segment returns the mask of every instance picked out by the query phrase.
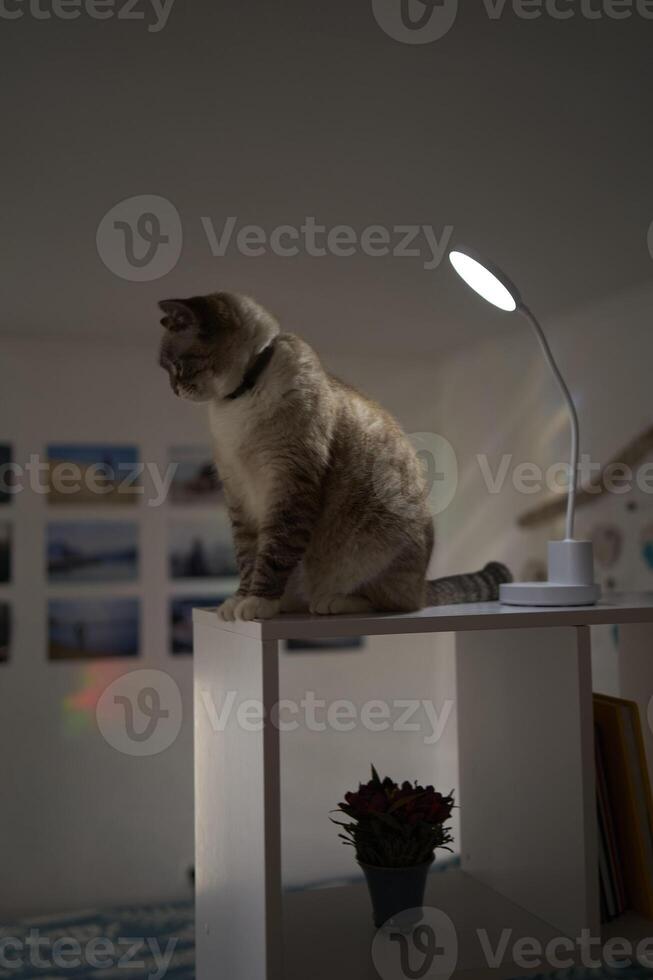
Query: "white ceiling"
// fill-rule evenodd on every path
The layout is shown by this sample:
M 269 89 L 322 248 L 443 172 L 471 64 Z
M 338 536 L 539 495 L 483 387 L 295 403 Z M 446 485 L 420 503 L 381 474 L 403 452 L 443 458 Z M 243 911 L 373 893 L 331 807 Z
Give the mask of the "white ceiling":
M 150 34 L 142 21 L 38 21 L 28 17 L 2 23 L 1 56 L 5 79 L 0 95 L 5 142 L 2 157 L 3 331 L 24 336 L 64 333 L 157 343 L 156 299 L 220 289 L 247 291 L 269 305 L 288 327 L 333 350 L 437 352 L 500 327 L 503 320 L 467 293 L 445 265 L 426 272 L 422 258 L 344 258 L 211 256 L 200 218 L 208 215 L 219 229 L 228 215 L 271 229 L 280 224 L 300 225 L 308 214 L 327 226 L 408 225 L 454 226 L 456 238 L 486 251 L 514 277 L 532 306 L 547 316 L 653 278 L 646 237 L 653 215 L 652 20 L 518 19 L 509 7 L 499 21 L 490 20 L 482 3 L 464 5 L 450 34 L 431 45 L 403 45 L 384 34 L 372 15 L 370 0 L 315 3 L 297 0 L 218 3 L 177 0 L 165 30 Z M 99 220 L 117 201 L 139 194 L 162 194 L 180 212 L 185 242 L 177 268 L 155 282 L 130 283 L 109 272 L 98 256 L 95 241 Z

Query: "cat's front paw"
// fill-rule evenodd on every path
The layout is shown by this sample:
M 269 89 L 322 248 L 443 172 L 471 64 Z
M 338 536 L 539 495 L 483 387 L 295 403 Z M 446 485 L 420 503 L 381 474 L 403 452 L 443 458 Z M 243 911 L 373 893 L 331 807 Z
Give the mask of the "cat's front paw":
M 241 598 L 235 608 L 235 618 L 246 621 L 258 619 L 268 619 L 273 617 L 279 613 L 282 600 L 278 598 L 272 599 L 256 596 L 248 596 L 250 597 Z
M 219 607 L 217 611 L 217 615 L 220 620 L 228 622 L 233 622 L 235 619 L 235 612 L 236 608 L 243 598 L 241 595 L 234 595 L 225 600 Z
M 320 615 L 332 615 L 366 613 L 372 611 L 372 604 L 365 598 L 356 596 L 336 594 L 317 597 L 311 602 L 309 609 L 311 614 Z

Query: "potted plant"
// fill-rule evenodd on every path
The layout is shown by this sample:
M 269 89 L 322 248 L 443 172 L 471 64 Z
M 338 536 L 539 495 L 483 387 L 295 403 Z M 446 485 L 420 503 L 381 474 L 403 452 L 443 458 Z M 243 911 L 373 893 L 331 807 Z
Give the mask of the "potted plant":
M 379 927 L 406 910 L 422 907 L 428 872 L 434 860 L 436 848 L 451 849 L 447 846 L 453 839 L 449 829 L 443 825 L 449 820 L 454 804 L 453 794 L 444 797 L 431 786 L 425 787 L 405 781 L 400 785 L 388 777 L 382 780 L 372 765 L 372 779 L 354 792 L 348 792 L 336 811 L 346 816 L 350 822 L 331 819 L 345 831 L 339 835 L 347 845 L 355 846 L 357 860 L 365 874 L 371 896 L 375 925 Z

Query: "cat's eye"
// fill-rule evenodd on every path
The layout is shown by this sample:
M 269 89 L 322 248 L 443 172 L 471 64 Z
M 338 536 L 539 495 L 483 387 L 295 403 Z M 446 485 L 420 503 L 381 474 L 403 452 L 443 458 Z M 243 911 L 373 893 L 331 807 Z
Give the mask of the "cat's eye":
M 192 355 L 189 355 L 180 359 L 174 363 L 174 369 L 177 376 L 186 376 L 198 374 L 204 369 L 206 362 L 205 358 Z

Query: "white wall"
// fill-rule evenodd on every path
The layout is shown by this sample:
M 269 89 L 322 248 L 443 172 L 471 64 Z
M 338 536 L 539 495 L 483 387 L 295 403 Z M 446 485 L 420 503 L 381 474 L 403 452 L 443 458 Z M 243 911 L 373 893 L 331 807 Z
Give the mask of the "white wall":
M 1 915 L 10 916 L 97 904 L 163 899 L 189 894 L 185 872 L 193 861 L 191 659 L 168 654 L 167 601 L 171 594 L 200 591 L 195 584 L 171 586 L 166 577 L 166 534 L 170 516 L 187 512 L 175 507 L 135 507 L 142 533 L 141 577 L 138 583 L 110 587 L 111 594 L 143 594 L 142 655 L 137 661 L 51 662 L 47 660 L 46 596 L 102 594 L 103 586 L 47 588 L 44 571 L 44 530 L 48 518 L 116 517 L 116 510 L 48 506 L 46 498 L 25 490 L 0 515 L 15 524 L 15 581 L 0 592 L 13 605 L 14 638 L 11 662 L 0 667 L 0 723 L 4 750 L 0 755 L 0 783 L 4 788 L 0 817 Z M 72 342 L 3 342 L 0 352 L 0 441 L 12 442 L 19 463 L 54 441 L 137 443 L 142 459 L 166 466 L 168 446 L 205 441 L 204 409 L 175 400 L 155 362 L 155 349 Z M 327 815 L 347 790 L 366 777 L 371 760 L 400 777 L 438 779 L 437 750 L 423 743 L 424 732 L 395 738 L 358 731 L 350 735 L 299 732 L 285 737 L 284 750 L 286 798 L 286 874 L 291 883 L 353 871 L 352 853 L 340 845 Z M 438 660 L 428 637 L 407 642 L 376 642 L 363 653 L 286 656 L 283 662 L 284 695 L 299 700 L 308 689 L 327 699 L 348 698 L 359 704 L 370 698 L 423 698 L 430 691 L 439 708 Z M 166 670 L 181 688 L 185 718 L 180 736 L 165 753 L 140 759 L 121 754 L 106 743 L 97 729 L 92 700 L 118 673 L 146 666 Z M 354 359 L 326 358 L 332 370 L 363 387 L 397 413 L 409 431 L 432 428 L 434 372 L 427 363 L 369 358 Z M 91 687 L 88 712 L 70 712 L 67 700 Z

